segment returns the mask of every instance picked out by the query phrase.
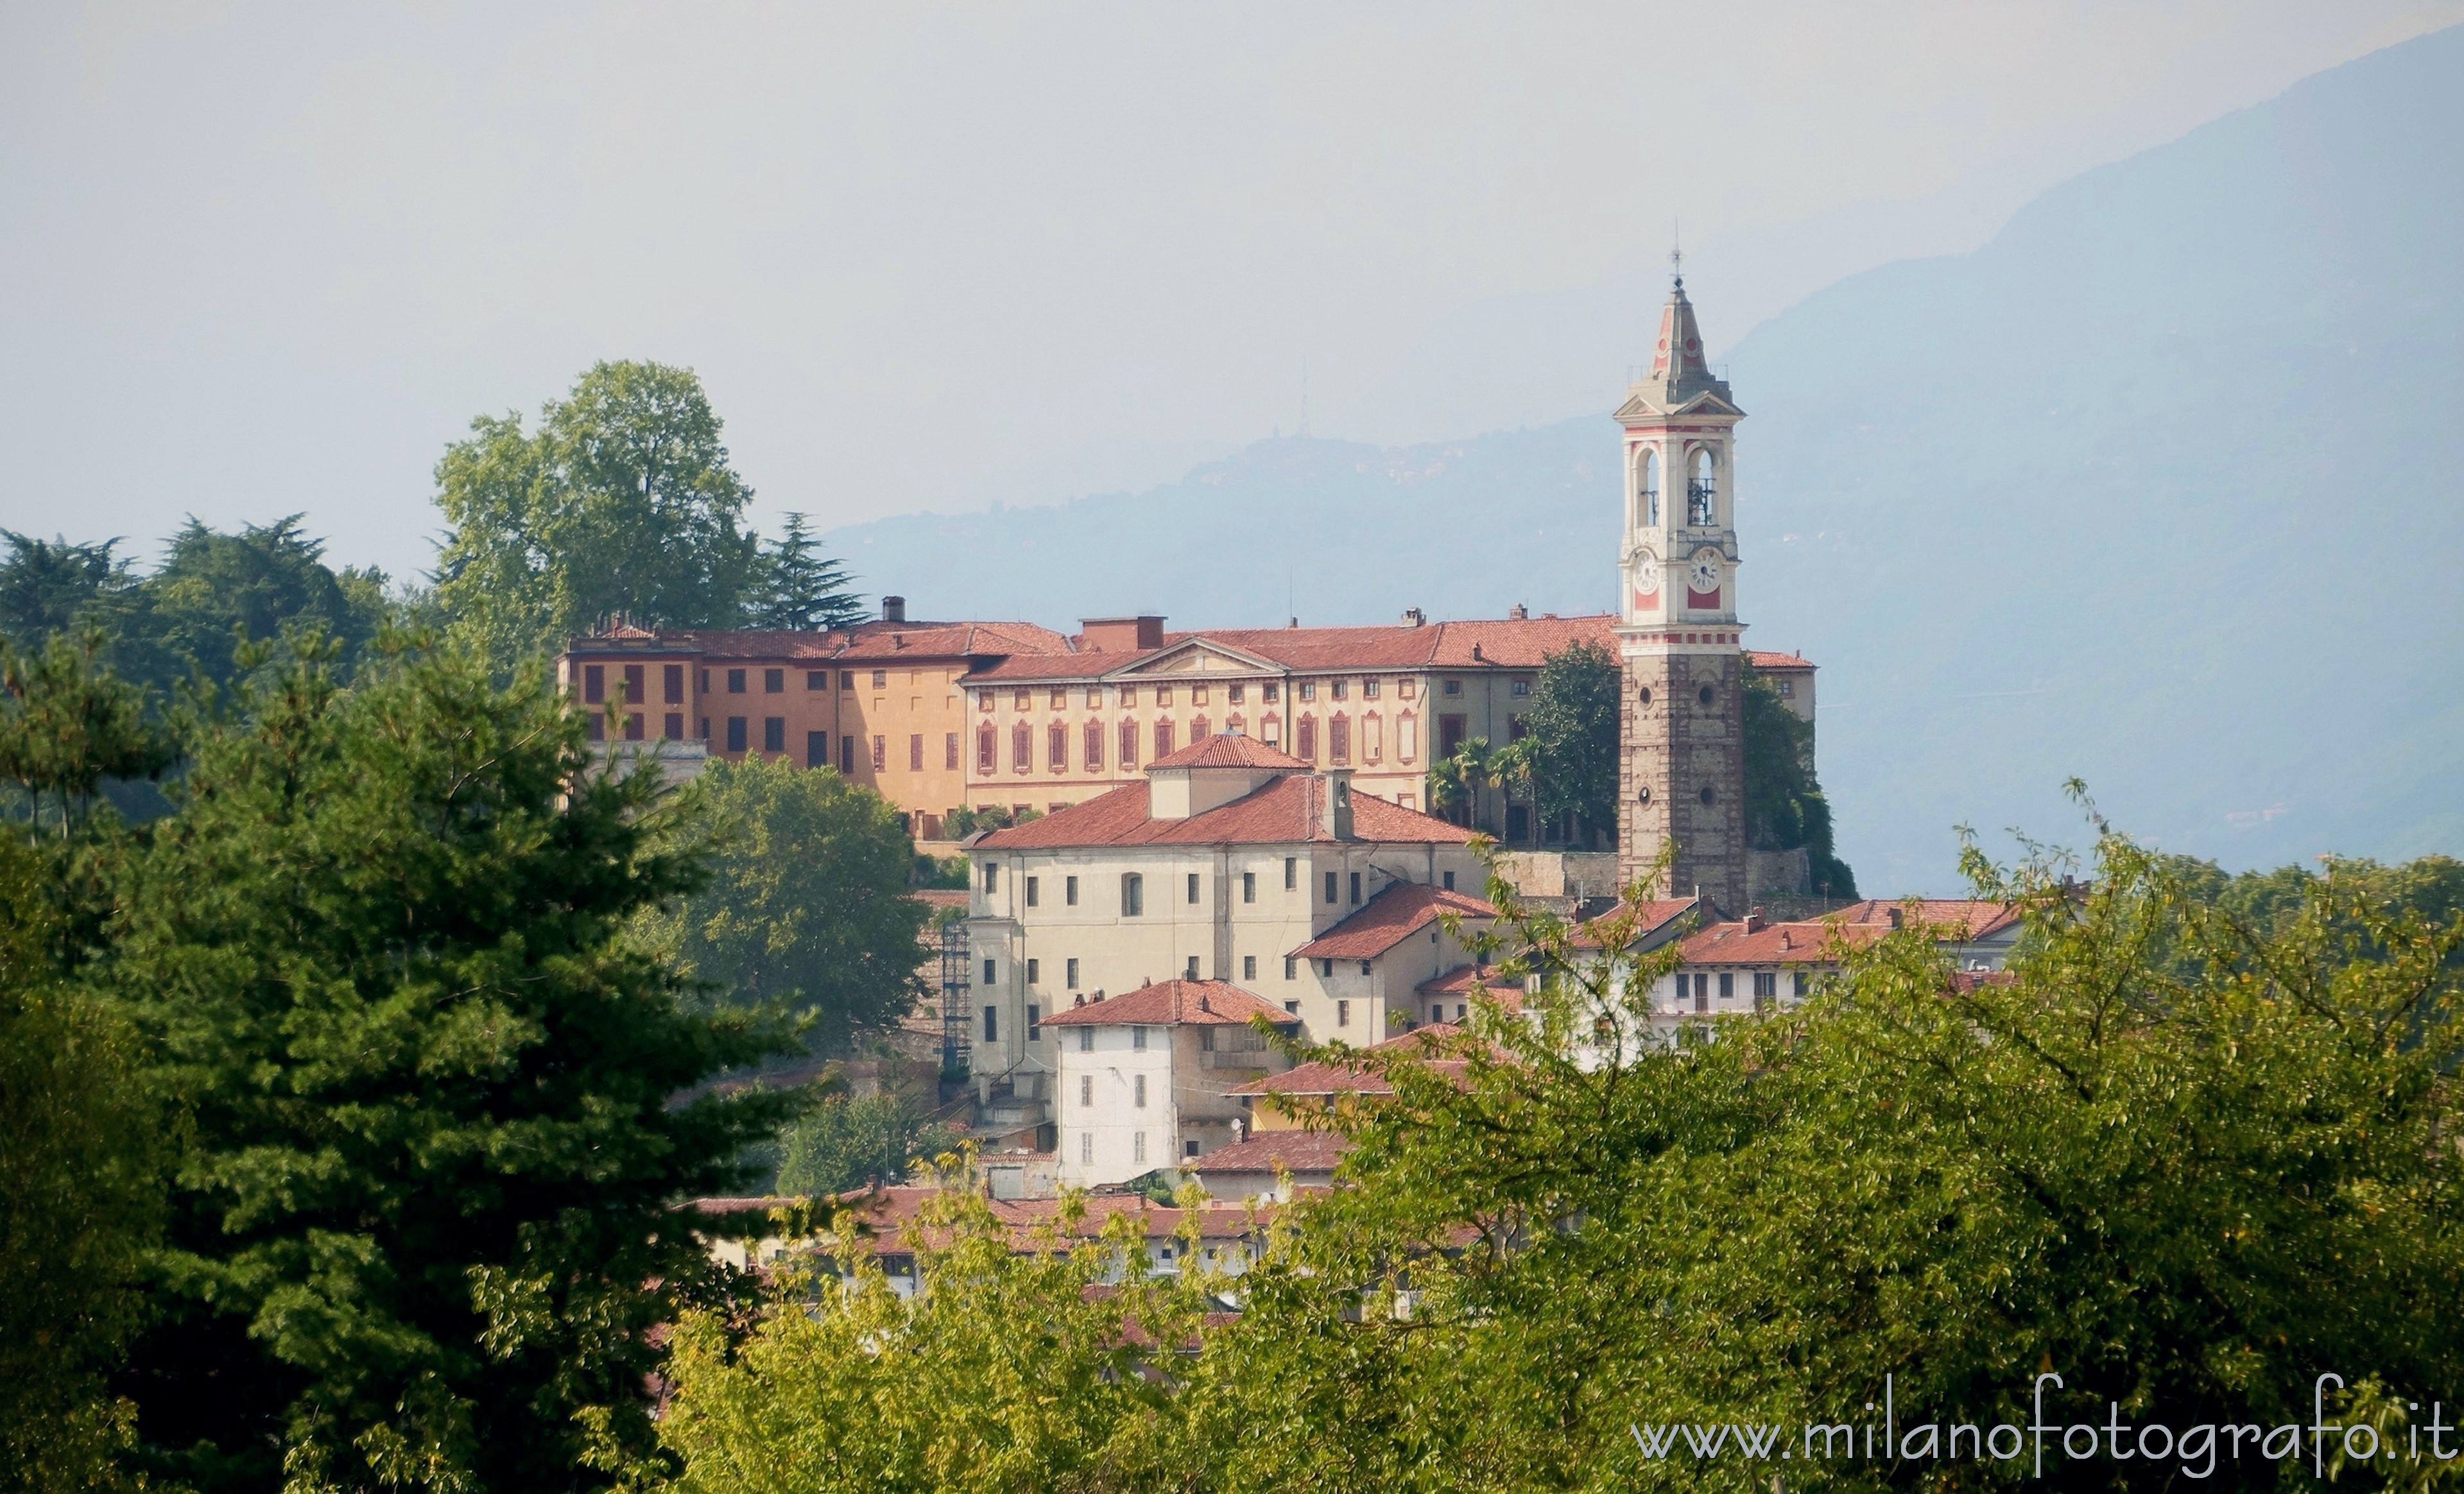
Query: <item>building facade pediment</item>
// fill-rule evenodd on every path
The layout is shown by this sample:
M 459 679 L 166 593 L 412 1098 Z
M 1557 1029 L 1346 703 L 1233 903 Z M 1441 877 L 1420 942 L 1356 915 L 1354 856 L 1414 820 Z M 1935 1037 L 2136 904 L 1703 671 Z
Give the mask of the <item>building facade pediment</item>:
M 1279 674 L 1285 672 L 1281 666 L 1253 654 L 1204 639 L 1191 639 L 1106 674 L 1107 681 L 1194 675 Z

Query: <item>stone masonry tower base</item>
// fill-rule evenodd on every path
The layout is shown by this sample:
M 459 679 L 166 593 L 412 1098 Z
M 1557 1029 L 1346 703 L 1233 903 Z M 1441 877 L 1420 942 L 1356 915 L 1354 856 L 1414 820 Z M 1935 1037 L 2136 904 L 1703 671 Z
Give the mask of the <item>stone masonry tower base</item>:
M 1619 795 L 1620 881 L 1629 884 L 1649 871 L 1662 846 L 1673 837 L 1679 846 L 1672 865 L 1656 882 L 1652 890 L 1665 896 L 1691 897 L 1698 888 L 1728 916 L 1742 916 L 1749 899 L 1742 728 L 1744 671 L 1742 652 L 1729 649 L 1713 652 L 1649 652 L 1624 658 Z

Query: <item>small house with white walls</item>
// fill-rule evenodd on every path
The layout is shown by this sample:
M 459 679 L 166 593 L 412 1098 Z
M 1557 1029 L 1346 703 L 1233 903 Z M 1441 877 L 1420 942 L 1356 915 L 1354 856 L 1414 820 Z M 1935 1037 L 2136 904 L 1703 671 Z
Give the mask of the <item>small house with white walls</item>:
M 1085 1187 L 1125 1182 L 1243 1141 L 1247 1104 L 1230 1090 L 1288 1066 L 1259 1023 L 1289 1032 L 1298 1019 L 1232 984 L 1205 979 L 1172 979 L 1107 999 L 1098 993 L 1048 1017 L 1042 1023 L 1054 1049 L 1059 1177 L 1067 1185 Z

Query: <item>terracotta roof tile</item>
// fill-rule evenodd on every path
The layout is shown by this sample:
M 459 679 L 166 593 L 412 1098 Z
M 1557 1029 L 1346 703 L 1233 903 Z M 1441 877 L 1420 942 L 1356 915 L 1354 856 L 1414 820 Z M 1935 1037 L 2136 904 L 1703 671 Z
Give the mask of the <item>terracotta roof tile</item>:
M 1272 1174 L 1280 1168 L 1294 1174 L 1331 1172 L 1353 1146 L 1349 1139 L 1334 1133 L 1279 1130 L 1212 1152 L 1185 1164 L 1183 1170 L 1202 1174 Z
M 1293 958 L 1374 959 L 1451 912 L 1468 918 L 1495 918 L 1498 910 L 1481 899 L 1428 884 L 1400 882 L 1385 887 L 1359 909 L 1313 939 L 1289 953 Z
M 1834 959 L 1831 941 L 1834 928 L 1851 949 L 1878 941 L 1892 932 L 1886 923 L 1858 924 L 1827 920 L 1771 924 L 1751 931 L 1745 921 L 1714 924 L 1687 936 L 1681 944 L 1686 965 L 1774 966 L 1821 964 Z
M 1815 668 L 1812 662 L 1797 654 L 1756 650 L 1744 650 L 1749 667 L 1759 670 L 1810 670 Z
M 2021 921 L 2018 906 L 1983 900 L 1950 899 L 1918 899 L 1916 917 L 1923 923 L 1942 929 L 1948 935 L 1978 939 L 2003 932 Z M 1869 899 L 1850 905 L 1830 915 L 1853 924 L 1888 924 L 1895 911 L 1903 914 L 1908 900 Z
M 1219 980 L 1177 978 L 1129 991 L 1109 999 L 1098 997 L 1041 1018 L 1042 1025 L 1246 1025 L 1253 1017 L 1264 1017 L 1277 1024 L 1295 1024 L 1299 1019 L 1234 985 Z
M 1426 996 L 1456 996 L 1468 997 L 1478 991 L 1485 991 L 1508 1011 L 1520 1010 L 1523 993 L 1520 985 L 1509 983 L 1489 984 L 1487 968 L 1466 962 L 1419 983 L 1415 989 L 1416 994 Z
M 1066 652 L 1067 639 L 1051 629 L 1022 622 L 899 622 L 872 621 L 847 630 L 738 629 L 644 629 L 628 626 L 568 641 L 567 653 L 621 652 L 630 657 L 671 651 L 716 659 L 793 663 L 801 666 L 828 661 L 847 660 L 870 664 L 889 659 L 954 658 Z
M 1280 844 L 1332 840 L 1319 823 L 1324 779 L 1294 772 L 1238 800 L 1186 819 L 1159 820 L 1150 817 L 1149 785 L 1133 783 L 1056 811 L 1025 824 L 991 832 L 976 843 L 978 848 L 1004 850 L 1154 844 Z M 1470 831 L 1371 795 L 1353 794 L 1354 840 L 1367 843 L 1464 844 Z
M 1394 1092 L 1385 1079 L 1368 1071 L 1355 1062 L 1320 1062 L 1300 1065 L 1287 1071 L 1251 1081 L 1224 1091 L 1232 1096 L 1257 1096 L 1279 1094 L 1310 1097 L 1342 1093 L 1385 1094 Z M 1363 1051 L 1390 1051 L 1411 1045 L 1426 1049 L 1439 1040 L 1459 1034 L 1464 1029 L 1453 1023 L 1430 1023 L 1381 1042 Z M 1425 1066 L 1435 1073 L 1460 1075 L 1464 1066 L 1462 1059 L 1435 1058 Z
M 1148 764 L 1146 771 L 1212 767 L 1265 768 L 1307 772 L 1310 765 L 1245 736 L 1214 733 Z
M 1694 898 L 1648 900 L 1641 905 L 1641 914 L 1635 927 L 1636 938 L 1641 939 L 1659 932 L 1676 920 L 1697 911 L 1698 900 Z M 1594 949 L 1600 947 L 1601 934 L 1597 931 L 1610 919 L 1617 916 L 1621 909 L 1615 909 L 1584 923 L 1573 931 L 1570 941 L 1577 948 Z

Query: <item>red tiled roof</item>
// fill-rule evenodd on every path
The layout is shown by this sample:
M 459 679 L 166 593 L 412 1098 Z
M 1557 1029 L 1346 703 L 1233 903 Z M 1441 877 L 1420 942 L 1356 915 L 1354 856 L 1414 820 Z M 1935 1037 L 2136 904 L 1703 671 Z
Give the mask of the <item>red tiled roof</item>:
M 1274 1094 L 1318 1096 L 1341 1093 L 1392 1094 L 1392 1086 L 1383 1078 L 1366 1070 L 1355 1062 L 1318 1062 L 1304 1064 L 1233 1088 L 1224 1092 L 1233 1096 L 1257 1096 Z M 1382 1042 L 1363 1051 L 1386 1051 L 1411 1044 L 1427 1050 L 1439 1040 L 1460 1034 L 1463 1029 L 1453 1023 L 1429 1023 Z M 1464 1066 L 1462 1059 L 1439 1058 L 1429 1060 L 1426 1066 L 1435 1073 L 1459 1075 Z
M 2002 932 L 2021 920 L 2018 906 L 1984 900 L 1947 899 L 1918 899 L 1916 916 L 1920 922 L 1974 939 Z M 1908 900 L 1870 899 L 1849 905 L 1831 915 L 1852 924 L 1887 924 L 1895 911 L 1904 913 Z
M 1065 654 L 1068 647 L 1067 637 L 1051 629 L 1024 622 L 911 623 L 876 621 L 858 626 L 847 642 L 845 658 L 877 663 L 890 658 Z
M 1489 984 L 1486 979 L 1487 969 L 1472 963 L 1463 963 L 1415 986 L 1415 994 L 1424 996 L 1459 996 L 1467 998 L 1476 992 L 1485 992 L 1507 1011 L 1521 1011 L 1523 992 L 1519 985 L 1511 983 Z M 1433 1030 L 1435 1024 L 1416 1031 Z
M 1155 844 L 1280 844 L 1333 840 L 1319 823 L 1325 779 L 1295 772 L 1228 803 L 1183 820 L 1159 820 L 1150 817 L 1149 785 L 1133 783 L 1056 811 L 1025 824 L 991 832 L 976 843 L 978 848 L 1005 850 Z M 1367 843 L 1464 844 L 1470 831 L 1373 796 L 1353 795 L 1353 839 Z
M 1797 654 L 1757 650 L 1745 650 L 1748 664 L 1756 670 L 1810 670 L 1815 668 L 1812 662 Z
M 1246 1025 L 1253 1017 L 1262 1016 L 1278 1024 L 1295 1024 L 1299 1019 L 1232 984 L 1221 980 L 1175 978 L 1105 999 L 1100 997 L 1041 1018 L 1042 1025 Z
M 1307 772 L 1310 765 L 1244 736 L 1215 733 L 1147 764 L 1147 771 L 1208 767 L 1263 768 Z
M 1641 913 L 1635 927 L 1635 937 L 1640 939 L 1660 931 L 1675 920 L 1696 911 L 1699 900 L 1695 898 L 1648 900 L 1640 905 Z M 1577 948 L 1598 948 L 1600 944 L 1599 929 L 1609 919 L 1619 915 L 1621 907 L 1582 923 L 1572 933 L 1570 941 Z
M 1348 1138 L 1329 1132 L 1275 1131 L 1205 1154 L 1183 1164 L 1183 1170 L 1201 1174 L 1273 1173 L 1280 1169 L 1295 1174 L 1331 1172 L 1352 1144 Z
M 1373 959 L 1449 912 L 1475 918 L 1494 918 L 1498 910 L 1482 899 L 1428 884 L 1400 882 L 1385 887 L 1357 911 L 1304 945 L 1288 953 L 1294 958 Z
M 1783 966 L 1825 963 L 1833 958 L 1831 940 L 1834 928 L 1851 949 L 1878 941 L 1891 932 L 1887 924 L 1824 921 L 1770 924 L 1751 931 L 1744 921 L 1715 924 L 1695 933 L 1681 942 L 1685 964 Z
M 1067 638 L 1050 629 L 1023 622 L 899 622 L 872 621 L 849 630 L 738 629 L 644 629 L 630 626 L 570 640 L 566 652 L 582 656 L 604 650 L 632 656 L 670 651 L 717 659 L 806 664 L 843 659 L 871 663 L 892 658 L 961 658 L 1022 653 L 1063 653 L 1067 649 Z
M 1014 679 L 1089 678 L 1127 669 L 1197 639 L 1299 672 L 1324 672 L 1412 670 L 1537 669 L 1547 656 L 1583 640 L 1614 648 L 1614 614 L 1592 614 L 1567 618 L 1507 619 L 1410 625 L 1206 630 L 1167 634 L 1158 649 L 1100 651 L 1082 648 L 1064 657 L 1009 658 L 967 677 L 970 683 L 997 683 Z

